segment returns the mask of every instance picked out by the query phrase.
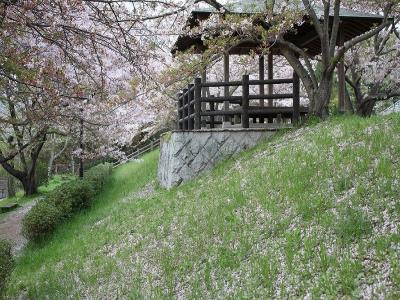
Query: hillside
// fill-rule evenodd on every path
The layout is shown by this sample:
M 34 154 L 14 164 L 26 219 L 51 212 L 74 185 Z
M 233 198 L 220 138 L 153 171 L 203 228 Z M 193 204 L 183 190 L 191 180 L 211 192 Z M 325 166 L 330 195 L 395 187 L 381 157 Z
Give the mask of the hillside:
M 40 299 L 90 298 L 97 299 L 124 298 L 279 298 L 313 296 L 348 296 L 369 298 L 374 295 L 393 299 L 400 297 L 400 205 L 399 192 L 400 170 L 400 115 L 365 119 L 353 117 L 338 118 L 281 134 L 251 150 L 218 165 L 216 169 L 178 188 L 166 192 L 156 186 L 157 152 L 150 153 L 140 162 L 134 162 L 120 167 L 114 171 L 112 181 L 91 210 L 82 213 L 56 231 L 52 237 L 41 244 L 29 245 L 19 259 L 9 286 L 8 297 Z

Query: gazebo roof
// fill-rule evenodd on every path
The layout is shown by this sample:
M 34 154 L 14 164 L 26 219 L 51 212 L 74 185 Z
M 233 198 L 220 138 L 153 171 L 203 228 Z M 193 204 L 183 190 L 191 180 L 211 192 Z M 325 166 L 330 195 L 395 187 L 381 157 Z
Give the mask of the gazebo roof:
M 226 4 L 225 7 L 230 11 L 228 12 L 239 14 L 239 13 L 248 14 L 255 14 L 264 12 L 265 6 L 265 0 L 248 0 L 246 1 L 236 1 Z M 340 8 L 340 16 L 343 17 L 371 18 L 375 18 L 377 17 L 382 19 L 383 17 L 379 15 L 362 12 L 349 9 L 345 8 Z M 203 12 L 216 13 L 216 9 L 210 6 L 205 7 L 199 7 L 192 11 L 194 12 L 201 13 Z M 323 8 L 315 5 L 315 10 L 318 16 L 323 17 Z M 332 9 L 330 13 L 333 17 L 333 13 Z
M 341 7 L 339 15 L 341 20 L 340 29 L 343 33 L 344 41 L 347 41 L 368 31 L 373 28 L 376 24 L 382 22 L 384 16 L 342 8 Z M 305 22 L 300 25 L 294 25 L 293 30 L 285 34 L 285 39 L 304 49 L 307 49 L 308 53 L 312 56 L 318 55 L 321 51 L 320 41 L 313 25 L 309 22 Z M 263 12 L 265 5 L 265 0 L 254 0 L 250 1 L 237 1 L 225 6 L 231 14 L 258 14 Z M 177 40 L 172 50 L 172 53 L 180 52 L 184 52 L 193 47 L 196 53 L 201 53 L 205 51 L 206 47 L 203 42 L 200 35 L 194 36 L 184 35 L 180 35 Z M 192 11 L 185 28 L 193 28 L 199 25 L 199 22 L 208 19 L 211 14 L 220 13 L 212 7 L 198 8 Z M 231 49 L 230 54 L 247 54 L 259 46 L 255 43 L 245 42 Z M 323 8 L 316 7 L 315 10 L 318 16 L 322 19 L 323 13 Z M 274 47 L 273 50 L 274 54 L 279 54 L 279 48 Z M 308 19 L 308 13 L 304 12 L 304 20 Z M 331 11 L 330 18 L 333 18 L 333 11 Z

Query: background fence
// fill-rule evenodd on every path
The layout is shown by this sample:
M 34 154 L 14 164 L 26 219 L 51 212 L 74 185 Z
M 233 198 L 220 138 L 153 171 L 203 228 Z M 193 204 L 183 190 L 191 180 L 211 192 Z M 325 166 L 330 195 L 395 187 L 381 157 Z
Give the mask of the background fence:
M 154 141 L 153 140 L 148 144 L 143 147 L 137 149 L 128 155 L 127 156 L 125 159 L 119 160 L 118 161 L 114 163 L 114 167 L 116 167 L 123 164 L 138 158 L 143 155 L 151 151 L 152 151 L 160 146 L 160 139 L 158 139 Z

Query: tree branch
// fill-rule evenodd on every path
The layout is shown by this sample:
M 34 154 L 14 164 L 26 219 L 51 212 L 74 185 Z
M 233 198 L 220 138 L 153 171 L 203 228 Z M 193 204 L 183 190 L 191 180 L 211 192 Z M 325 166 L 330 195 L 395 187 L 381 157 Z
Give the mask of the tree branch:
M 347 42 L 339 49 L 337 53 L 332 60 L 330 67 L 328 69 L 329 71 L 333 71 L 336 67 L 339 62 L 347 51 L 354 46 L 372 37 L 377 34 L 386 27 L 392 23 L 386 19 L 388 18 L 386 18 L 382 24 L 374 29 L 371 30 Z
M 318 17 L 315 12 L 315 11 L 312 7 L 309 0 L 302 0 L 306 10 L 310 16 L 312 20 L 313 24 L 320 39 L 321 41 L 323 38 L 323 28 Z

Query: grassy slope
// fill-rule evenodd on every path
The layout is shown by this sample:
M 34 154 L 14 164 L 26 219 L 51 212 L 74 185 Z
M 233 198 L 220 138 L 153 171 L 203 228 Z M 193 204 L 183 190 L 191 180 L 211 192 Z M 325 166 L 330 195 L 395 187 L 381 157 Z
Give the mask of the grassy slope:
M 237 298 L 338 295 L 361 296 L 369 297 L 373 294 L 396 298 L 400 297 L 400 238 L 399 234 L 400 212 L 399 186 L 400 176 L 400 115 L 381 119 L 340 118 L 291 132 L 276 138 L 219 165 L 215 170 L 169 192 L 158 189 L 149 197 L 142 188 L 155 179 L 158 153 L 148 154 L 142 163 L 132 163 L 116 169 L 108 189 L 99 197 L 94 208 L 80 215 L 64 226 L 45 244 L 29 246 L 19 260 L 10 285 L 9 297 L 23 295 L 33 298 L 64 298 L 68 295 L 73 298 L 89 297 L 94 298 L 149 298 L 199 297 L 206 298 L 229 297 Z

